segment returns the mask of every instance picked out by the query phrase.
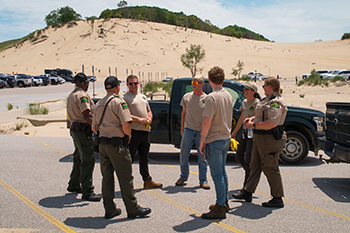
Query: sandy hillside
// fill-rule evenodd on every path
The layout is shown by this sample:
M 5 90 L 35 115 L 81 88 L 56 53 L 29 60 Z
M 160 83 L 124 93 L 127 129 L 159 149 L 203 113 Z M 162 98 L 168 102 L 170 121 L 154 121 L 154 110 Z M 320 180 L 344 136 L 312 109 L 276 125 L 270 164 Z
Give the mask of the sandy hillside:
M 190 72 L 181 66 L 180 57 L 191 44 L 202 44 L 206 52 L 205 61 L 200 63 L 205 76 L 210 68 L 217 65 L 225 69 L 227 78 L 235 78 L 230 74 L 239 59 L 245 63 L 244 73 L 256 70 L 264 74 L 292 79 L 305 73 L 309 73 L 311 69 L 337 69 L 350 68 L 350 40 L 342 40 L 307 43 L 275 43 L 233 38 L 190 29 L 186 30 L 182 28 L 163 24 L 125 19 L 112 19 L 110 20 L 96 20 L 93 24 L 83 21 L 79 21 L 76 26 L 54 29 L 50 28 L 45 30 L 36 42 L 27 42 L 17 48 L 12 48 L 1 53 L 0 60 L 0 73 L 23 73 L 36 75 L 42 74 L 45 68 L 67 68 L 77 72 L 81 71 L 84 64 L 86 74 L 91 74 L 93 65 L 95 74 L 99 80 L 103 80 L 109 73 L 114 74 L 116 70 L 119 77 L 123 79 L 128 74 L 132 73 L 140 76 L 142 80 L 159 80 L 167 76 L 175 77 L 190 77 Z

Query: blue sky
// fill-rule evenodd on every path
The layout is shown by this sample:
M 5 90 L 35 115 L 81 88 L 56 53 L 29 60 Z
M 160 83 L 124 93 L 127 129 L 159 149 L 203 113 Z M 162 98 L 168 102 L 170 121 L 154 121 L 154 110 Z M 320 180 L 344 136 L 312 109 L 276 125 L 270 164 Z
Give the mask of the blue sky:
M 313 42 L 317 40 L 327 41 L 340 39 L 345 32 L 350 32 L 350 0 L 257 0 L 253 1 L 247 0 L 131 0 L 127 1 L 129 6 L 143 5 L 154 6 L 167 9 L 174 12 L 183 12 L 188 15 L 194 14 L 203 20 L 208 19 L 213 24 L 221 28 L 235 24 L 246 28 L 260 34 L 275 42 L 288 43 Z M 88 16 L 98 16 L 105 9 L 116 9 L 119 0 L 45 0 L 0 0 L 0 42 L 20 38 L 38 29 L 46 28 L 46 24 L 44 20 L 45 16 L 51 11 L 67 5 L 71 7 L 84 18 Z

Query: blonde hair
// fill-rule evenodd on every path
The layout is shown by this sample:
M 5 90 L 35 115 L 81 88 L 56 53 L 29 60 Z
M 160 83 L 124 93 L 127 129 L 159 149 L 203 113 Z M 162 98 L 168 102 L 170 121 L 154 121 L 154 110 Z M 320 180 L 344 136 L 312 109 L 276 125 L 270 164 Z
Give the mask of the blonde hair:
M 270 85 L 271 86 L 273 91 L 278 93 L 281 94 L 282 94 L 282 90 L 283 91 L 280 87 L 280 82 L 277 78 L 273 77 L 269 77 L 269 78 L 265 80 L 265 84 L 268 85 Z
M 202 83 L 204 82 L 204 78 L 203 75 L 195 75 L 197 76 L 193 77 L 193 80 L 197 80 Z

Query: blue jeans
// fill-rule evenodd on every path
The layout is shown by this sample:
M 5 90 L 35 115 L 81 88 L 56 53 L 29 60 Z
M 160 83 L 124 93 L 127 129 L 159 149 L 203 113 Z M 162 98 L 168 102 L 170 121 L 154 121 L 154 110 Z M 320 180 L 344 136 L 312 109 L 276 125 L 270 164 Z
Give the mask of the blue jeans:
M 207 144 L 205 152 L 206 154 L 212 177 L 214 182 L 216 194 L 216 204 L 221 206 L 225 206 L 228 199 L 228 181 L 226 172 L 225 167 L 226 163 L 227 153 L 229 149 L 230 139 L 224 140 L 218 140 Z
M 181 151 L 180 152 L 180 163 L 181 173 L 180 177 L 185 180 L 187 180 L 189 175 L 189 158 L 191 149 L 194 142 L 197 150 L 198 159 L 199 173 L 199 178 L 200 184 L 204 183 L 205 181 L 207 184 L 207 162 L 205 159 L 204 155 L 199 152 L 200 137 L 200 132 L 186 128 L 185 127 L 182 137 L 180 147 Z

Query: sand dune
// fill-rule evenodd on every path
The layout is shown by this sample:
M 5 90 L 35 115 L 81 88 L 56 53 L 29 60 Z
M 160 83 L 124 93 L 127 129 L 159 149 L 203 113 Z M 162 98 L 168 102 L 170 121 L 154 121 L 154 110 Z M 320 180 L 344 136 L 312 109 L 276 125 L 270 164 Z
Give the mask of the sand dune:
M 190 77 L 190 71 L 181 66 L 180 57 L 191 44 L 202 44 L 206 52 L 205 61 L 199 64 L 205 76 L 210 68 L 217 65 L 225 69 L 227 78 L 236 78 L 230 74 L 239 59 L 245 63 L 243 74 L 254 70 L 270 76 L 279 76 L 285 78 L 293 78 L 309 72 L 313 69 L 333 69 L 350 68 L 350 40 L 342 40 L 307 43 L 277 43 L 240 39 L 189 29 L 151 22 L 122 19 L 112 19 L 110 20 L 96 20 L 93 24 L 80 20 L 75 27 L 52 28 L 46 29 L 35 42 L 26 42 L 21 46 L 1 52 L 0 61 L 0 72 L 7 73 L 23 73 L 37 75 L 43 73 L 45 68 L 67 68 L 77 72 L 81 71 L 83 66 L 86 74 L 92 74 L 92 66 L 94 66 L 94 73 L 99 80 L 103 80 L 110 73 L 124 79 L 127 75 L 132 73 L 140 76 L 142 80 L 159 80 L 168 76 L 175 77 Z

